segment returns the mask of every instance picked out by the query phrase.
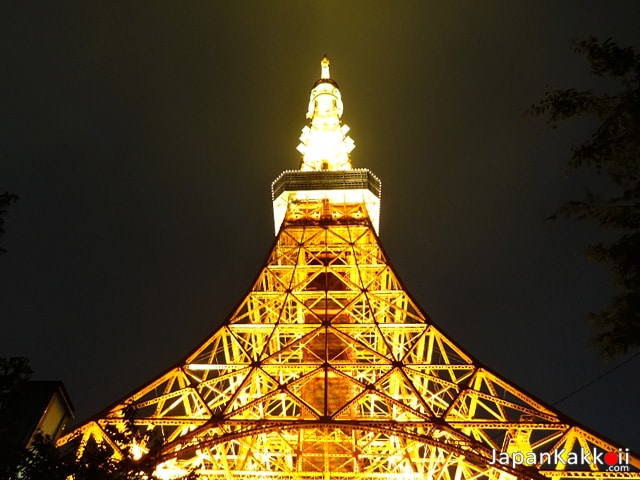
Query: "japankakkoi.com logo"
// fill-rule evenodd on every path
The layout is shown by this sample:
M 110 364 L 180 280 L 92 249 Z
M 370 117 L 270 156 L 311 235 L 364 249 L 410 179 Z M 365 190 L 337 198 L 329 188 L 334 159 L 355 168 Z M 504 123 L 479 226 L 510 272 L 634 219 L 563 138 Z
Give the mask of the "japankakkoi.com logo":
M 595 448 L 591 450 L 581 448 L 579 451 L 572 451 L 568 452 L 564 449 L 559 449 L 548 452 L 501 452 L 493 449 L 490 465 L 501 465 L 513 467 L 526 466 L 530 467 L 535 465 L 555 467 L 561 466 L 588 467 L 597 466 L 598 470 L 612 472 L 630 472 L 629 455 L 629 448 L 619 448 L 617 452 L 599 450 Z

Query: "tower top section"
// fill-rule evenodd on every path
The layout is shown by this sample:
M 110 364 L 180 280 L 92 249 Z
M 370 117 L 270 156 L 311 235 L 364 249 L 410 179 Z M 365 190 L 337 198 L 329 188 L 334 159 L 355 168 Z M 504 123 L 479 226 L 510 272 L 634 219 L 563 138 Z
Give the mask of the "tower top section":
M 321 76 L 312 87 L 307 113 L 308 124 L 303 128 L 297 149 L 302 155 L 300 170 L 284 171 L 272 184 L 272 194 L 275 229 L 277 235 L 283 225 L 294 224 L 371 223 L 375 230 L 379 232 L 379 221 L 381 186 L 379 179 L 367 169 L 353 169 L 349 153 L 356 147 L 353 141 L 347 134 L 350 128 L 342 123 L 343 103 L 338 85 L 330 76 L 330 61 L 325 55 L 321 62 Z
M 339 87 L 330 77 L 330 61 L 325 55 L 321 62 L 321 77 L 315 83 L 311 92 L 306 118 L 309 119 L 309 124 L 303 128 L 300 138 L 300 143 L 297 148 L 302 155 L 301 171 L 323 171 L 351 170 L 350 152 L 355 148 L 355 143 L 347 134 L 350 128 L 346 125 L 342 124 L 343 104 Z

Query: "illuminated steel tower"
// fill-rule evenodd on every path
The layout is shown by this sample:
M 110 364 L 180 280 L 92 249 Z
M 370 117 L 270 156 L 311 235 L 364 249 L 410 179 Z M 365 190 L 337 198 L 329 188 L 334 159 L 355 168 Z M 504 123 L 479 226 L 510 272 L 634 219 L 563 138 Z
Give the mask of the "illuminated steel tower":
M 370 170 L 352 168 L 350 156 L 354 144 L 341 120 L 343 105 L 337 83 L 330 77 L 328 59 L 322 59 L 321 77 L 313 87 L 299 149 L 302 158 L 300 170 L 283 172 L 272 184 L 276 242 L 249 293 L 222 326 L 174 367 L 67 434 L 60 442 L 82 450 L 88 442 L 106 443 L 116 456 L 147 454 L 146 438 L 160 439 L 163 445 L 157 475 L 170 480 L 194 471 L 201 479 L 378 479 L 421 480 L 583 478 L 640 478 L 640 459 L 575 422 L 484 367 L 438 329 L 400 283 L 378 239 L 381 183 Z M 126 425 L 132 425 L 142 439 L 135 445 L 124 445 L 116 432 Z

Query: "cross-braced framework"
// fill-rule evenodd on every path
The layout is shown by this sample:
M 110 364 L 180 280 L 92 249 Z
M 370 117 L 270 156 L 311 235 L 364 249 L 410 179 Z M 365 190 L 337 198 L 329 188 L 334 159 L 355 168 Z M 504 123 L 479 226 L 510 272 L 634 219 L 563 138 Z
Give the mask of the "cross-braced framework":
M 156 475 L 167 480 L 191 473 L 201 479 L 255 479 L 326 480 L 331 479 L 430 480 L 597 479 L 640 478 L 640 458 L 588 430 L 482 366 L 438 329 L 404 289 L 381 247 L 377 236 L 380 182 L 370 171 L 352 169 L 348 154 L 354 145 L 341 121 L 342 104 L 337 85 L 329 77 L 329 61 L 322 61 L 322 77 L 313 87 L 301 148 L 303 160 L 300 172 L 286 172 L 274 182 L 274 216 L 278 230 L 276 242 L 249 293 L 222 326 L 176 366 L 64 436 L 58 443 L 81 452 L 93 442 L 109 447 L 115 457 L 146 455 L 152 442 L 160 442 Z
M 268 258 L 250 292 L 227 322 L 180 364 L 65 437 L 62 442 L 107 442 L 119 454 L 126 449 L 107 433 L 129 421 L 142 432 L 162 438 L 165 462 L 160 469 L 177 475 L 193 470 L 206 479 L 257 478 L 294 479 L 349 478 L 411 479 L 638 478 L 639 459 L 629 458 L 629 472 L 603 471 L 607 464 L 587 461 L 570 462 L 572 454 L 580 459 L 586 452 L 618 452 L 618 446 L 596 436 L 488 370 L 475 364 L 472 358 L 437 329 L 401 286 L 368 220 L 349 217 L 350 205 L 334 207 L 327 220 L 325 204 L 299 206 L 285 223 Z M 537 460 L 530 465 L 513 465 L 518 451 Z M 501 451 L 509 454 L 508 466 L 497 462 Z M 126 421 L 127 410 L 135 413 Z

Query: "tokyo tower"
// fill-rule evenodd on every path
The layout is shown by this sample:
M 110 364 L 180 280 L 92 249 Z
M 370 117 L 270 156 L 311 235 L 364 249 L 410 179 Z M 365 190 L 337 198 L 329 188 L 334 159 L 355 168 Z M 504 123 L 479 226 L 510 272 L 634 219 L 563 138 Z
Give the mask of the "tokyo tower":
M 327 57 L 321 61 L 321 77 L 313 86 L 298 149 L 302 156 L 300 170 L 283 172 L 272 184 L 276 240 L 248 294 L 222 325 L 176 365 L 63 436 L 58 443 L 81 451 L 92 443 L 106 445 L 117 459 L 125 455 L 144 456 L 150 450 L 144 439 L 154 438 L 162 443 L 155 474 L 162 479 L 178 479 L 190 473 L 201 479 L 309 479 L 452 480 L 573 479 L 640 478 L 640 458 L 631 451 L 593 432 L 478 363 L 472 356 L 443 334 L 401 284 L 378 238 L 382 182 L 369 170 L 352 167 L 350 154 L 355 145 L 342 121 L 343 104 L 337 83 L 331 77 Z M 123 429 L 133 428 L 142 440 L 135 444 L 123 444 Z

